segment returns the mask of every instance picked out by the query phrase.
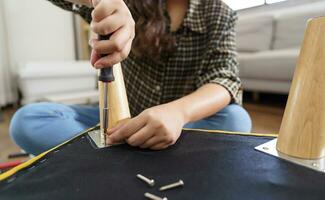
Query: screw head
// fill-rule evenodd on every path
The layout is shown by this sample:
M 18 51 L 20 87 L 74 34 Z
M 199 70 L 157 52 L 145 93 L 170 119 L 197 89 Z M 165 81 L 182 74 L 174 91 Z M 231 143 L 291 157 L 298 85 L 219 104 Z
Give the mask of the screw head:
M 183 186 L 184 184 L 183 180 L 179 180 L 179 184 Z
M 267 147 L 263 147 L 263 150 L 267 150 L 266 151 L 270 149 Z
M 312 163 L 313 168 L 314 167 L 318 167 L 318 163 Z
M 150 179 L 140 174 L 137 174 L 136 177 L 147 183 L 147 184 L 152 187 L 156 184 L 155 183 L 154 179 Z
M 155 185 L 155 181 L 152 179 L 150 179 L 148 183 L 149 185 L 153 187 Z

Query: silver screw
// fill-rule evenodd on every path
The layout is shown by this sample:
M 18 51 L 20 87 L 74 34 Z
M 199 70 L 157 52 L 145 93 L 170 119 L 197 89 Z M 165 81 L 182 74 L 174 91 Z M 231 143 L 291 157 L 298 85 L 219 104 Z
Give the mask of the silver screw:
M 263 147 L 263 150 L 267 150 L 266 151 L 270 149 L 267 147 Z
M 167 197 L 162 198 L 157 196 L 150 193 L 145 193 L 144 196 L 152 200 L 168 200 Z
M 148 185 L 152 187 L 153 186 L 155 185 L 155 181 L 152 179 L 150 179 L 140 174 L 135 175 L 138 176 L 136 177 L 143 181 L 147 183 Z
M 318 164 L 316 163 L 312 163 L 313 168 L 314 167 L 318 167 Z
M 181 180 L 177 181 L 179 182 L 174 183 L 164 186 L 160 187 L 160 189 L 158 190 L 163 191 L 171 189 L 182 186 L 184 186 L 184 182 Z

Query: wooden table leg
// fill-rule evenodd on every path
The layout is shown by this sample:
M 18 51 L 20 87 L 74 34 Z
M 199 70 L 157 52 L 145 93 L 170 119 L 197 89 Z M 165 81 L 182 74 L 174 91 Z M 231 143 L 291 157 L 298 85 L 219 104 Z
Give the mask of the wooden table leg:
M 325 45 L 325 17 L 319 17 L 309 21 L 300 55 L 297 64 L 287 104 L 282 122 L 278 139 L 277 148 L 279 151 L 290 156 L 306 159 L 317 159 L 325 156 L 325 117 L 324 113 L 325 107 Z

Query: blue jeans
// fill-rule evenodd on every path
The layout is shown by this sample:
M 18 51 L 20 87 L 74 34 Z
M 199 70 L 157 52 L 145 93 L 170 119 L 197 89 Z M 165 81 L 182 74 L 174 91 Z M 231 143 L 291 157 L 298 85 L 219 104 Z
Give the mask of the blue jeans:
M 95 126 L 99 121 L 99 111 L 98 107 L 84 106 L 69 106 L 53 103 L 37 103 L 33 104 L 27 105 L 18 110 L 13 117 L 10 126 L 10 134 L 15 143 L 27 152 L 36 155 L 49 149 L 65 141 L 70 139 L 79 133 L 90 127 Z M 231 104 L 214 115 L 199 121 L 193 122 L 185 125 L 186 128 L 195 128 L 215 130 L 221 130 L 241 132 L 251 132 L 251 120 L 247 112 L 240 106 L 235 104 Z

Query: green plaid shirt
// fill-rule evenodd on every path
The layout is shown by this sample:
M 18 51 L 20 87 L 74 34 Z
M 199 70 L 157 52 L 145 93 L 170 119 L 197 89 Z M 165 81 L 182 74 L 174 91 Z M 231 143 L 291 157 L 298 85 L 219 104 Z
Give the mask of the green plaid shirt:
M 149 57 L 138 57 L 131 53 L 127 59 L 122 62 L 124 76 L 130 107 L 131 114 L 135 116 L 145 109 L 157 105 L 172 101 L 191 93 L 205 84 L 212 83 L 220 85 L 227 89 L 231 95 L 233 103 L 241 104 L 242 95 L 241 82 L 238 76 L 238 68 L 237 55 L 235 41 L 235 32 L 234 28 L 237 17 L 236 13 L 220 0 L 191 0 L 187 14 L 182 25 L 175 34 L 177 42 L 176 50 L 158 60 L 154 60 Z M 92 9 L 82 6 L 72 4 L 63 0 L 49 0 L 54 4 L 64 9 L 72 11 L 82 16 L 86 21 L 90 22 Z

